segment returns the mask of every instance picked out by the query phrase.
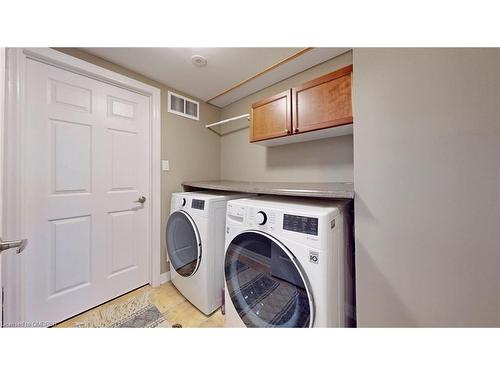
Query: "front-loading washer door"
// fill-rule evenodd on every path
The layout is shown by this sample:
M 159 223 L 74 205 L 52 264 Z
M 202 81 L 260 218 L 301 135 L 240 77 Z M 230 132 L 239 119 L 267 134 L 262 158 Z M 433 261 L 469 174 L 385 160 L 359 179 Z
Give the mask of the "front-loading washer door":
M 228 246 L 225 257 L 225 277 L 227 288 L 231 301 L 244 324 L 248 327 L 312 327 L 314 316 L 314 304 L 307 279 L 299 263 L 291 252 L 279 241 L 266 233 L 255 231 L 246 231 L 237 235 Z
M 192 276 L 198 268 L 201 260 L 202 250 L 200 237 L 195 223 L 187 212 L 180 210 L 171 214 L 168 220 L 166 230 L 166 241 L 167 249 L 171 265 L 179 275 L 186 277 Z

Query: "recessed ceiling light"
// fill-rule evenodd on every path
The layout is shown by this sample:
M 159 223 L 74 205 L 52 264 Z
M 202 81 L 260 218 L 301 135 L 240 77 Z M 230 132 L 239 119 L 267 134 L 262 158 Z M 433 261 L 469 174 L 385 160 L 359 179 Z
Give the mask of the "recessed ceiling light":
M 193 65 L 199 67 L 203 67 L 207 65 L 207 59 L 204 57 L 200 55 L 194 55 L 191 57 L 191 61 Z

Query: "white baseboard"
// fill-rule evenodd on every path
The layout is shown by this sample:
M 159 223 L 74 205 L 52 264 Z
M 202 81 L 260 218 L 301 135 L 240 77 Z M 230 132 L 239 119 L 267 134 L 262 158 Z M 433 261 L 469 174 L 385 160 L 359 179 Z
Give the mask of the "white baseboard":
M 167 271 L 167 272 L 160 274 L 160 279 L 159 277 L 160 284 L 163 284 L 171 280 L 171 278 L 170 271 Z

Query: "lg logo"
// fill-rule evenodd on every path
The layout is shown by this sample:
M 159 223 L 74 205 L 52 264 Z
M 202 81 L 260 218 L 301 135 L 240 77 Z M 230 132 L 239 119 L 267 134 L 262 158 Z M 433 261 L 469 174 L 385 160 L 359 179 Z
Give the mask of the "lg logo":
M 311 263 L 318 264 L 319 262 L 319 254 L 318 252 L 310 251 L 309 256 L 309 260 Z

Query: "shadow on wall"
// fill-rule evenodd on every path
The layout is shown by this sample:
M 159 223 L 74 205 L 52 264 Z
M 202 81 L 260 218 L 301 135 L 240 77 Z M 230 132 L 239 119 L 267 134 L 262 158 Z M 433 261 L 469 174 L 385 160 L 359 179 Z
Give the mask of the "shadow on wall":
M 353 151 L 352 149 L 353 139 L 351 134 L 346 136 L 303 142 L 271 147 L 266 147 L 266 159 L 268 168 L 302 168 L 307 167 L 316 168 L 332 168 L 332 165 L 352 167 L 353 161 Z
M 417 322 L 412 316 L 410 312 L 389 281 L 384 275 L 375 261 L 374 254 L 370 254 L 370 247 L 364 244 L 355 233 L 355 244 L 356 286 L 357 286 L 356 295 L 357 327 L 417 327 Z M 357 211 L 363 212 L 363 216 L 362 220 L 369 222 L 371 228 L 376 231 L 381 230 L 379 222 L 361 198 L 357 194 L 355 204 Z M 360 284 L 365 286 L 361 294 L 358 288 Z M 358 225 L 359 217 L 356 220 L 355 225 Z M 361 278 L 365 279 L 360 283 Z M 369 288 L 365 287 L 369 284 Z
M 389 282 L 378 267 L 368 249 L 358 238 L 356 241 L 356 285 L 359 285 L 359 275 L 363 274 L 370 279 L 363 282 L 365 286 L 369 283 L 373 293 L 369 292 L 365 289 L 362 296 L 356 292 L 357 327 L 416 327 L 421 326 L 412 316 L 410 312 Z M 363 270 L 369 267 L 369 273 L 367 276 Z M 357 266 L 361 263 L 363 264 L 362 270 Z

